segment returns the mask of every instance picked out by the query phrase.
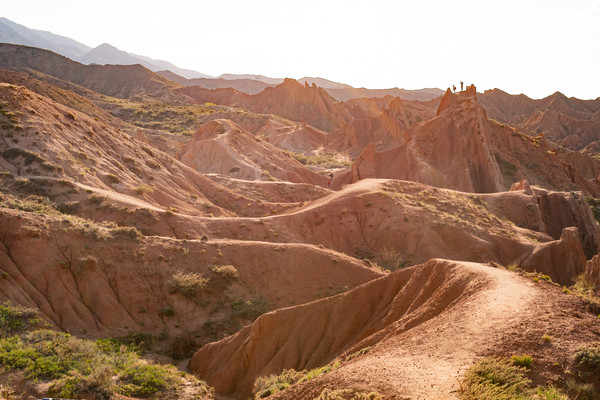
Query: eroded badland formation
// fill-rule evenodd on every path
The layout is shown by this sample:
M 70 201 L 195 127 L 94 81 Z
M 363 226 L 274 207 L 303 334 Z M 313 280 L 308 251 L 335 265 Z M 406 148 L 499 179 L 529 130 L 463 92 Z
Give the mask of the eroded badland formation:
M 495 90 L 477 93 L 475 86 L 418 100 L 388 96 L 363 98 L 359 89 L 328 89 L 290 79 L 276 85 L 256 81 L 188 80 L 168 72 L 157 74 L 139 65 L 84 65 L 45 50 L 0 43 L 0 301 L 4 302 L 0 346 L 0 397 L 155 398 L 396 399 L 516 398 L 598 398 L 600 356 L 592 351 L 600 337 L 600 303 L 593 291 L 600 282 L 600 227 L 593 216 L 600 199 L 600 100 L 584 101 L 555 94 L 540 101 Z M 110 338 L 117 350 L 102 357 L 119 357 L 133 342 L 141 353 L 133 364 L 144 367 L 173 363 L 193 375 L 162 385 L 117 363 L 100 374 L 95 366 L 74 371 L 77 356 L 52 362 L 72 347 L 42 357 L 40 328 L 69 333 L 95 349 L 97 339 Z M 527 369 L 514 368 L 526 379 L 509 398 L 469 394 L 466 377 L 473 375 L 473 366 L 494 356 L 497 362 L 526 354 L 533 360 Z M 28 311 L 17 306 L 33 308 L 43 321 L 35 326 L 24 320 Z M 16 343 L 29 343 L 29 350 L 20 350 Z M 548 397 L 551 389 L 565 397 Z

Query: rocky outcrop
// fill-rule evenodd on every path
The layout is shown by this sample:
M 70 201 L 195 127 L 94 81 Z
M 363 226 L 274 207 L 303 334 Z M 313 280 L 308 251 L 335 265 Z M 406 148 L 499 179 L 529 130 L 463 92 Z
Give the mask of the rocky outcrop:
M 339 185 L 350 182 L 358 175 L 362 179 L 371 177 L 400 179 L 421 182 L 435 186 L 480 193 L 507 191 L 513 183 L 526 179 L 531 185 L 538 185 L 548 189 L 569 191 L 580 190 L 586 195 L 600 196 L 600 186 L 580 175 L 572 165 L 563 162 L 543 138 L 532 138 L 510 127 L 488 119 L 482 106 L 478 103 L 474 87 L 470 87 L 467 91 L 456 94 L 447 92 L 440 104 L 437 117 L 414 125 L 407 130 L 402 144 L 389 150 L 377 152 L 373 156 L 357 158 L 352 172 L 338 178 Z
M 596 288 L 600 288 L 600 255 L 597 254 L 591 259 L 587 261 L 585 268 L 585 272 L 588 279 Z
M 343 126 L 329 135 L 327 141 L 327 147 L 356 156 L 370 143 L 374 143 L 379 151 L 400 145 L 405 141 L 405 133 L 408 128 L 416 123 L 430 119 L 434 115 L 431 109 L 396 98 L 390 102 L 388 107 L 379 114 L 371 117 L 356 119 L 350 123 Z
M 198 103 L 212 102 L 225 105 L 244 108 L 259 113 L 275 114 L 296 121 L 306 123 L 325 131 L 330 131 L 350 121 L 353 117 L 343 104 L 335 100 L 324 90 L 315 85 L 309 86 L 308 84 L 302 85 L 293 79 L 285 79 L 283 83 L 273 87 L 269 87 L 256 95 L 247 95 L 230 88 L 226 89 L 207 90 L 199 87 L 189 87 L 178 89 L 176 93 L 185 94 Z
M 561 93 L 557 92 L 543 99 L 535 100 L 523 95 L 511 95 L 498 89 L 485 91 L 479 95 L 479 100 L 488 113 L 489 117 L 504 123 L 511 124 L 526 133 L 535 136 L 542 134 L 548 139 L 570 150 L 579 151 L 585 148 L 597 148 L 600 129 L 600 100 L 582 100 L 574 98 L 568 98 Z M 591 154 L 596 153 L 595 149 Z
M 559 240 L 563 234 L 565 228 L 576 227 L 578 231 L 579 241 L 586 257 L 590 258 L 597 253 L 600 248 L 600 228 L 596 222 L 593 214 L 584 196 L 579 192 L 554 192 L 535 187 L 527 189 L 526 181 L 522 181 L 508 192 L 493 194 L 484 194 L 480 195 L 490 209 L 496 214 L 513 222 L 517 226 L 547 234 L 555 240 Z
M 571 285 L 576 277 L 585 271 L 586 267 L 586 258 L 582 248 L 578 231 L 576 227 L 563 228 L 560 239 L 552 242 L 540 244 L 526 260 L 521 265 L 525 270 L 541 272 L 551 277 L 553 281 L 557 282 L 562 285 Z
M 327 184 L 326 178 L 308 169 L 280 149 L 250 134 L 229 120 L 214 120 L 198 129 L 194 136 L 184 146 L 179 155 L 179 159 L 185 164 L 204 174 L 213 173 L 229 176 L 233 178 L 248 180 L 269 180 L 274 178 L 291 182 L 302 183 L 309 183 L 323 186 Z
M 527 194 L 529 195 L 533 194 L 529 182 L 524 179 L 520 181 L 515 183 L 510 187 L 509 191 L 523 191 Z

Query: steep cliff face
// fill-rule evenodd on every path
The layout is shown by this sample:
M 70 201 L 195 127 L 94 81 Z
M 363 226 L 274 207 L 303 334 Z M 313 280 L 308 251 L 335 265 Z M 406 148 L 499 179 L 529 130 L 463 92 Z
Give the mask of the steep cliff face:
M 273 87 L 269 87 L 256 95 L 248 95 L 230 88 L 224 89 L 209 90 L 198 87 L 190 87 L 178 89 L 176 93 L 185 94 L 199 103 L 209 102 L 243 108 L 259 113 L 275 114 L 296 121 L 306 123 L 325 131 L 330 131 L 350 121 L 353 117 L 343 104 L 332 98 L 325 90 L 314 85 L 310 86 L 307 84 L 303 85 L 292 79 L 285 79 L 283 83 Z
M 531 256 L 526 259 L 521 265 L 525 270 L 532 271 L 542 272 L 550 276 L 553 281 L 563 285 L 568 285 L 572 284 L 577 276 L 585 271 L 586 265 L 586 258 L 581 245 L 580 236 L 576 227 L 570 227 L 564 229 L 559 240 L 542 244 L 532 252 Z
M 498 89 L 486 91 L 479 95 L 479 100 L 488 113 L 489 117 L 504 123 L 511 124 L 526 133 L 534 136 L 542 133 L 546 138 L 570 150 L 577 151 L 584 149 L 591 155 L 598 153 L 598 134 L 600 130 L 600 99 L 592 100 L 582 100 L 574 98 L 568 98 L 561 93 L 557 92 L 543 99 L 535 100 L 523 95 L 511 95 Z
M 356 156 L 370 143 L 374 143 L 379 151 L 400 145 L 405 141 L 405 134 L 408 128 L 416 123 L 432 118 L 434 114 L 431 109 L 396 98 L 378 115 L 357 119 L 343 126 L 330 134 L 327 139 L 327 147 Z
M 337 178 L 335 186 L 369 177 L 383 177 L 416 181 L 438 186 L 473 192 L 495 192 L 508 190 L 513 183 L 526 178 L 531 184 L 557 190 L 581 190 L 587 195 L 600 195 L 600 188 L 593 182 L 586 180 L 569 164 L 563 162 L 542 137 L 533 138 L 514 129 L 488 119 L 485 110 L 477 101 L 475 88 L 471 86 L 459 94 L 447 92 L 441 101 L 436 118 L 416 124 L 408 130 L 403 144 L 390 150 L 373 153 L 373 147 L 364 148 L 365 155 L 359 156 L 350 173 Z
M 325 90 L 314 85 L 310 86 L 307 84 L 303 85 L 292 79 L 285 79 L 283 83 L 275 87 L 267 88 L 262 92 L 246 99 L 238 105 L 256 112 L 277 114 L 293 120 L 307 123 L 325 131 L 331 131 L 352 119 L 348 110 L 339 102 L 331 97 Z

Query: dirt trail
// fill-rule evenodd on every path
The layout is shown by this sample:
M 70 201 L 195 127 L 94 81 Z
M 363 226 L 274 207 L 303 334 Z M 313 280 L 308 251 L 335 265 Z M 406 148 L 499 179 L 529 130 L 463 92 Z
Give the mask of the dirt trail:
M 534 282 L 509 271 L 493 268 L 488 265 L 464 262 L 465 269 L 473 273 L 480 282 L 472 292 L 460 298 L 444 312 L 410 329 L 399 332 L 393 325 L 386 329 L 385 338 L 371 348 L 367 354 L 345 364 L 340 368 L 317 378 L 305 385 L 299 385 L 274 395 L 274 399 L 314 398 L 325 388 L 346 388 L 364 392 L 377 391 L 388 398 L 407 399 L 444 399 L 457 398 L 460 380 L 466 369 L 478 359 L 488 354 L 491 348 L 510 335 L 515 325 L 522 325 L 522 321 L 529 319 L 537 297 L 544 297 L 542 292 Z
M 416 399 L 451 398 L 456 397 L 460 376 L 490 343 L 501 336 L 503 327 L 517 323 L 534 299 L 536 294 L 535 285 L 513 273 L 474 263 L 463 263 L 469 267 L 487 276 L 489 286 L 474 296 L 467 298 L 465 302 L 416 328 L 386 342 L 383 348 L 386 352 L 375 351 L 367 364 L 357 363 L 348 370 L 356 369 L 355 376 L 367 375 L 371 384 L 374 378 L 393 387 L 395 391 L 403 392 Z M 363 369 L 370 369 L 369 373 Z

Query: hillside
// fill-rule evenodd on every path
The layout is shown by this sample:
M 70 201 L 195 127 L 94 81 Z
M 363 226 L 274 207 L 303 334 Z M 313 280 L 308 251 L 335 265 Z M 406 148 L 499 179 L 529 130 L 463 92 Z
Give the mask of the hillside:
M 582 100 L 574 98 L 568 98 L 559 92 L 545 98 L 537 100 L 531 99 L 524 95 L 510 95 L 498 89 L 486 91 L 479 95 L 479 100 L 487 112 L 488 116 L 501 122 L 510 124 L 531 135 L 543 134 L 548 139 L 570 150 L 579 151 L 589 146 L 587 152 L 591 154 L 596 154 L 600 117 L 600 99 L 592 100 Z
M 185 164 L 204 174 L 214 173 L 244 180 L 271 180 L 276 179 L 296 183 L 308 183 L 323 186 L 327 185 L 326 178 L 307 169 L 280 149 L 253 136 L 229 120 L 213 120 L 198 130 L 192 139 L 185 144 L 179 156 L 180 160 Z
M 31 69 L 79 85 L 106 95 L 118 97 L 129 97 L 144 94 L 162 95 L 178 86 L 178 85 L 153 73 L 140 65 L 123 66 L 117 65 L 84 65 L 54 53 L 48 51 L 30 47 L 6 44 L 0 44 L 0 67 L 20 71 Z
M 190 364 L 192 371 L 215 387 L 216 391 L 242 400 L 249 397 L 255 377 L 281 373 L 282 369 L 314 370 L 315 378 L 294 385 L 268 398 L 279 399 L 318 398 L 323 391 L 345 390 L 351 393 L 376 393 L 384 398 L 458 398 L 459 378 L 472 363 L 483 354 L 503 355 L 526 351 L 538 360 L 532 372 L 538 382 L 557 377 L 551 366 L 554 361 L 565 367 L 572 364 L 572 356 L 582 344 L 597 337 L 600 332 L 600 325 L 594 315 L 581 310 L 585 308 L 577 299 L 559 294 L 561 289 L 537 284 L 514 273 L 480 264 L 460 263 L 436 259 L 422 265 L 401 271 L 368 283 L 340 296 L 266 314 L 235 335 L 204 347 L 194 355 Z M 544 347 L 541 335 L 552 332 L 552 344 Z M 332 361 L 333 368 L 318 370 Z M 562 313 L 569 309 L 575 314 L 569 317 Z M 570 329 L 576 323 L 581 329 Z
M 554 145 L 541 137 L 532 138 L 513 128 L 488 119 L 484 109 L 478 102 L 474 86 L 458 94 L 447 92 L 441 101 L 436 118 L 413 125 L 406 133 L 404 142 L 394 149 L 378 152 L 374 145 L 367 146 L 357 158 L 351 172 L 336 177 L 335 187 L 364 178 L 377 177 L 409 180 L 471 192 L 494 192 L 506 190 L 515 182 L 526 179 L 529 183 L 556 190 L 581 190 L 587 195 L 600 196 L 599 188 L 595 182 L 586 180 L 571 165 L 562 162 L 554 150 Z
M 327 147 L 334 149 L 341 152 L 348 153 L 355 157 L 369 144 L 374 144 L 378 150 L 383 150 L 400 145 L 404 142 L 406 130 L 413 124 L 431 119 L 434 114 L 432 110 L 397 98 L 389 102 L 387 107 L 379 114 L 369 117 L 357 118 L 330 134 L 327 139 Z M 359 107 L 370 107 L 369 110 L 373 110 L 377 105 L 363 102 Z
M 188 80 L 172 73 L 156 74 L 140 65 L 84 65 L 46 50 L 0 43 L 0 397 L 30 399 L 45 397 L 190 400 L 303 399 L 311 400 L 482 399 L 481 390 L 514 390 L 508 398 L 538 399 L 597 398 L 600 394 L 600 375 L 595 369 L 600 338 L 600 224 L 600 161 L 588 156 L 596 146 L 596 102 L 570 99 L 558 94 L 542 101 L 495 91 L 478 94 L 473 84 L 463 91 L 421 101 L 389 96 L 338 101 L 326 91 L 354 89 L 319 78 L 274 80 L 260 75 L 226 75 L 214 80 Z M 518 387 L 469 383 L 487 367 L 491 376 L 510 372 Z
M 315 86 L 302 85 L 292 79 L 285 79 L 284 82 L 274 87 L 268 87 L 258 94 L 252 95 L 247 95 L 231 88 L 223 89 L 208 90 L 198 87 L 189 87 L 178 89 L 176 93 L 185 94 L 199 103 L 211 102 L 224 105 L 244 108 L 259 113 L 273 113 L 291 120 L 306 123 L 325 131 L 329 131 L 351 120 L 351 116 L 348 110 L 340 103 L 327 94 L 325 90 Z

